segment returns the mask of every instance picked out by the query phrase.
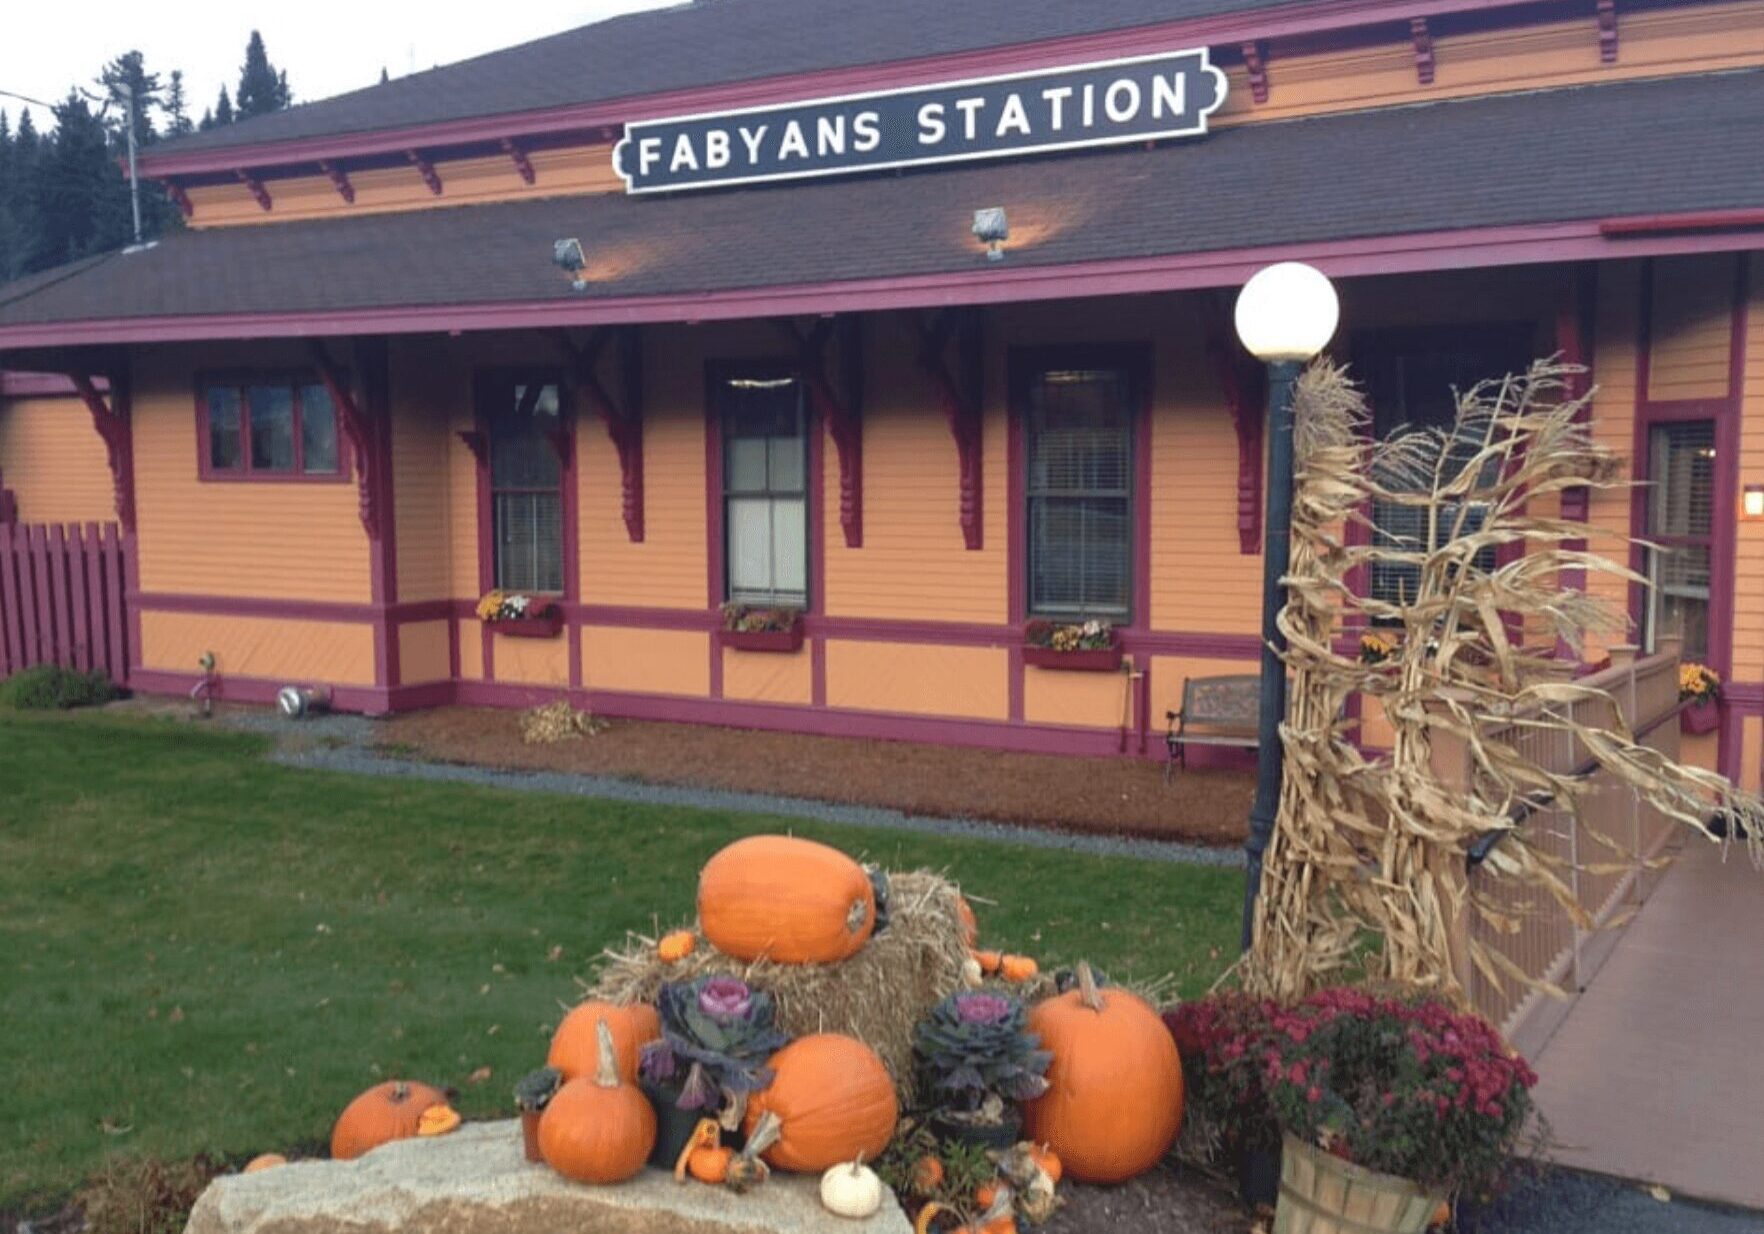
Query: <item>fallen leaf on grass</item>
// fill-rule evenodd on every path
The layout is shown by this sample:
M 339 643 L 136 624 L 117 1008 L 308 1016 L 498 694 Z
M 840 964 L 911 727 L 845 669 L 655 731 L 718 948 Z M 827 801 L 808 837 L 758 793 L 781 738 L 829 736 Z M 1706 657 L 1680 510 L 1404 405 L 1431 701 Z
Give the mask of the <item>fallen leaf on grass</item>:
M 167 1017 L 167 1022 L 171 1024 L 181 1023 L 185 1017 L 184 1013 L 181 1006 L 175 1006 Z
M 119 1126 L 115 1121 L 107 1117 L 101 1120 L 99 1125 L 102 1132 L 110 1136 L 120 1136 L 128 1134 L 133 1130 L 132 1124 Z
M 555 962 L 560 959 L 563 953 L 563 946 L 560 944 L 551 946 L 547 954 L 547 960 L 550 962 Z
M 467 1084 L 478 1085 L 492 1079 L 493 1071 L 490 1066 L 480 1066 L 471 1072 L 467 1078 Z

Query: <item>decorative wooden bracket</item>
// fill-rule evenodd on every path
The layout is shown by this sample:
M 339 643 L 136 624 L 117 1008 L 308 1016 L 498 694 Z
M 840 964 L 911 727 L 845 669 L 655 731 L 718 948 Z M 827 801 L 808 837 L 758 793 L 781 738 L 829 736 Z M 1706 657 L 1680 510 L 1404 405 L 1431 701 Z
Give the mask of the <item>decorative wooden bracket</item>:
M 645 536 L 642 363 L 640 330 L 636 326 L 596 328 L 581 347 L 574 346 L 566 334 L 558 334 L 557 341 L 568 360 L 572 383 L 600 417 L 616 450 L 620 464 L 622 495 L 622 513 L 630 542 L 643 543 Z M 615 400 L 599 379 L 601 356 L 610 344 L 617 344 L 619 398 Z
M 981 318 L 978 310 L 946 310 L 918 317 L 919 347 L 918 363 L 922 371 L 931 378 L 954 439 L 958 455 L 959 518 L 967 550 L 980 550 L 984 544 L 983 478 L 983 374 L 981 354 Z M 953 374 L 945 356 L 952 337 L 956 350 Z
M 516 169 L 524 183 L 532 186 L 536 181 L 536 172 L 526 152 L 510 138 L 503 138 L 500 143 L 501 148 L 512 160 Z
M 272 210 L 273 202 L 270 194 L 263 182 L 250 172 L 244 169 L 237 169 L 235 174 L 240 182 L 246 187 L 263 211 L 268 212 Z
M 479 429 L 459 430 L 455 435 L 468 449 L 480 467 L 489 466 L 489 445 L 486 433 Z
M 1206 346 L 1236 431 L 1239 455 L 1236 488 L 1237 523 L 1241 555 L 1254 555 L 1260 551 L 1263 527 L 1263 504 L 1265 371 L 1236 345 L 1230 325 L 1230 308 L 1223 296 L 1214 296 L 1206 304 Z
M 1425 17 L 1417 17 L 1410 20 L 1410 30 L 1413 43 L 1417 77 L 1419 84 L 1424 86 L 1434 84 L 1436 66 L 1433 39 Z
M 1598 0 L 1596 9 L 1599 34 L 1600 59 L 1602 63 L 1609 64 L 1617 62 L 1619 50 L 1618 21 L 1616 0 Z
M 798 362 L 809 398 L 834 441 L 840 468 L 840 521 L 847 548 L 863 547 L 862 393 L 863 387 L 863 344 L 859 318 L 848 315 L 837 318 L 821 317 L 805 335 L 792 320 L 782 319 L 776 324 L 796 349 Z M 837 333 L 839 369 L 836 382 L 828 379 L 824 350 Z
M 135 531 L 135 508 L 130 401 L 126 378 L 114 373 L 109 379 L 108 400 L 97 390 L 89 375 L 74 373 L 71 378 L 77 392 L 91 414 L 95 428 L 106 447 L 107 463 L 112 475 L 114 505 L 120 527 L 126 535 Z
M 354 204 L 356 196 L 354 188 L 345 170 L 332 161 L 320 161 L 319 166 L 329 179 L 341 198 L 348 204 Z
M 183 186 L 171 180 L 164 180 L 160 183 L 168 198 L 175 204 L 183 218 L 187 221 L 193 218 L 195 212 L 193 204 Z
M 16 495 L 13 491 L 5 486 L 3 473 L 0 473 L 0 525 L 12 524 L 18 522 L 18 509 Z
M 332 359 L 321 342 L 310 339 L 309 350 L 339 417 L 340 426 L 349 440 L 353 451 L 358 489 L 358 513 L 363 526 L 371 539 L 378 540 L 381 534 L 382 514 L 380 507 L 375 445 L 376 431 L 372 418 L 354 396 L 345 373 Z
M 1264 44 L 1259 41 L 1248 41 L 1241 44 L 1241 51 L 1247 72 L 1253 102 L 1257 104 L 1265 104 L 1269 97 L 1269 82 L 1266 69 L 1266 53 Z
M 415 167 L 432 194 L 436 196 L 442 195 L 443 185 L 440 177 L 432 162 L 416 149 L 409 149 L 404 152 L 410 164 Z

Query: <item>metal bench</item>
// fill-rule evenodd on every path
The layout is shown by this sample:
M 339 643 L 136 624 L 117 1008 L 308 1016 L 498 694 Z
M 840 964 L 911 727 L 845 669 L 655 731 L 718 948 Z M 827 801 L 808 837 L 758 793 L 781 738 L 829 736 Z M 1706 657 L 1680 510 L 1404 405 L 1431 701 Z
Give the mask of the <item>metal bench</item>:
M 1186 770 L 1187 746 L 1198 745 L 1253 749 L 1258 747 L 1260 676 L 1252 674 L 1185 679 L 1180 710 L 1167 711 L 1167 756 L 1164 777 L 1167 784 L 1178 764 Z

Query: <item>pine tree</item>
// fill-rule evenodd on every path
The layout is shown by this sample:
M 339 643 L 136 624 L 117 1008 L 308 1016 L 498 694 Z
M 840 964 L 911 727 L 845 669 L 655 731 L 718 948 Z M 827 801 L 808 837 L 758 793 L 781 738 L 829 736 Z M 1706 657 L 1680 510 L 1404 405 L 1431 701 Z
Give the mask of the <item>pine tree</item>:
M 166 135 L 170 138 L 190 133 L 194 127 L 188 114 L 182 70 L 173 70 L 170 74 L 162 106 L 166 119 Z
M 38 221 L 31 266 L 40 269 L 125 245 L 131 238 L 128 187 L 112 155 L 110 135 L 79 93 L 71 90 L 66 100 L 54 109 L 57 126 L 53 137 L 45 142 L 32 196 Z
M 287 107 L 291 95 L 285 73 L 277 71 L 268 58 L 260 31 L 253 30 L 249 39 L 236 97 L 239 118 L 247 118 L 270 113 Z
M 224 126 L 233 123 L 235 119 L 234 107 L 226 87 L 223 85 L 213 112 L 212 127 Z
M 211 130 L 216 124 L 213 108 L 205 108 L 204 112 L 197 126 L 198 130 L 204 132 Z
M 125 132 L 126 119 L 131 109 L 129 96 L 132 91 L 135 135 L 137 143 L 144 148 L 158 139 L 152 112 L 163 108 L 163 88 L 159 75 L 145 71 L 143 54 L 137 50 L 131 50 L 111 61 L 100 73 L 99 82 L 111 104 L 109 111 L 114 118 L 112 128 L 120 143 Z

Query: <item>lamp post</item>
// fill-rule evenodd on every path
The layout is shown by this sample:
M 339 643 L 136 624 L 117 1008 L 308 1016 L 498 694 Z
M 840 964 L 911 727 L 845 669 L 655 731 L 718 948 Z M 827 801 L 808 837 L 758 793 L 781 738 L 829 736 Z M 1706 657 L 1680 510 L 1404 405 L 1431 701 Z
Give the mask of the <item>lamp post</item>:
M 1293 401 L 1296 382 L 1304 364 L 1319 354 L 1336 330 L 1340 310 L 1334 289 L 1324 274 L 1303 263 L 1283 262 L 1259 270 L 1245 285 L 1235 305 L 1235 328 L 1244 347 L 1268 366 L 1269 442 L 1267 501 L 1264 523 L 1264 560 L 1257 786 L 1246 839 L 1247 869 L 1241 943 L 1246 951 L 1252 942 L 1255 902 L 1262 878 L 1263 858 L 1274 829 L 1281 790 L 1284 750 L 1279 731 L 1287 711 L 1287 677 L 1282 655 L 1286 646 L 1277 621 L 1284 605 L 1293 489 Z

